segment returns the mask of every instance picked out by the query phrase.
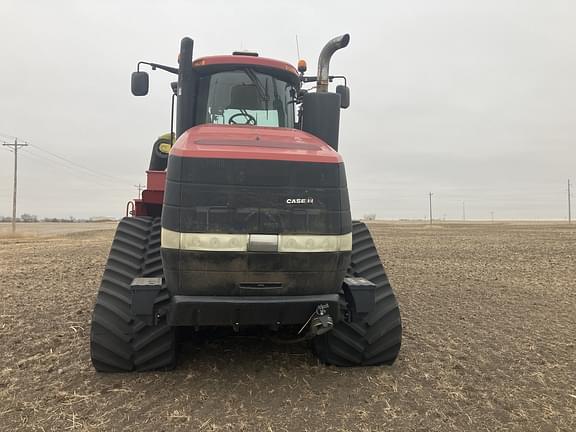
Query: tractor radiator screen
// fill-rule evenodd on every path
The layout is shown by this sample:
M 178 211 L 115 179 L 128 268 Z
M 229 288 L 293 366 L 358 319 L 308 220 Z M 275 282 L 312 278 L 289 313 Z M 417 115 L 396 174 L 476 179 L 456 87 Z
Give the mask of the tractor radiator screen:
M 342 163 L 333 164 L 293 161 L 192 158 L 171 155 L 169 159 L 162 220 L 163 228 L 182 233 L 265 234 L 290 234 L 339 235 L 351 232 L 351 219 L 344 167 Z

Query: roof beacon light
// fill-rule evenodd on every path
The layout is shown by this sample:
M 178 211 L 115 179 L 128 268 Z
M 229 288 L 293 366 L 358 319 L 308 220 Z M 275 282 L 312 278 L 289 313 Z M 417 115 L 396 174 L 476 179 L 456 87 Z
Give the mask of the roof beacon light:
M 297 67 L 299 72 L 303 74 L 304 73 L 307 71 L 307 64 L 305 60 L 303 59 L 299 59 Z

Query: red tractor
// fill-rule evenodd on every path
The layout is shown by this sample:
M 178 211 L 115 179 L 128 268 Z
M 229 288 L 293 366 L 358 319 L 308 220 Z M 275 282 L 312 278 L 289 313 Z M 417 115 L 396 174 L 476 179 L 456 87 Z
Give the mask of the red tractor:
M 131 217 L 124 218 L 118 225 L 95 304 L 91 330 L 91 357 L 95 369 L 104 372 L 168 369 L 176 364 L 177 330 L 185 326 L 197 331 L 225 326 L 238 332 L 258 327 L 286 341 L 309 340 L 321 362 L 341 366 L 393 364 L 400 350 L 402 329 L 399 307 L 367 227 L 361 222 L 352 221 L 344 165 L 338 150 L 340 109 L 349 106 L 349 88 L 345 85 L 337 86 L 336 92 L 329 92 L 329 83 L 338 77 L 329 75 L 329 62 L 335 51 L 348 45 L 348 34 L 330 40 L 320 53 L 317 76 L 305 76 L 306 66 L 300 61 L 297 69 L 290 64 L 245 52 L 193 59 L 193 40 L 182 39 L 178 68 L 141 61 L 132 76 L 132 93 L 138 97 L 148 93 L 149 76 L 139 68 L 143 65 L 177 74 L 179 80 L 172 84 L 173 96 L 177 101 L 175 143 L 172 133 L 155 143 L 147 176 L 147 187 L 135 204 Z M 305 89 L 307 83 L 315 84 L 315 91 Z

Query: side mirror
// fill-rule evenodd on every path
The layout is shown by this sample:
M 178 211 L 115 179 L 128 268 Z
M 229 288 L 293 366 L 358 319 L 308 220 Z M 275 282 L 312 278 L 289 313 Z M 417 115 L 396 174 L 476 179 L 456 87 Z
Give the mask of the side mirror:
M 143 96 L 148 94 L 149 88 L 149 77 L 147 72 L 142 71 L 132 72 L 131 81 L 131 91 L 134 96 Z
M 336 93 L 340 95 L 340 104 L 341 108 L 345 109 L 349 107 L 350 105 L 350 88 L 344 85 L 338 85 L 336 88 Z

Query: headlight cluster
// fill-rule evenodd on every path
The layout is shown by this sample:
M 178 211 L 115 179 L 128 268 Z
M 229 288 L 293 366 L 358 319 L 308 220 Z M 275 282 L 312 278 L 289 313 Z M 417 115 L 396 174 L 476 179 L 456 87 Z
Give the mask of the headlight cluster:
M 161 243 L 164 248 L 201 251 L 232 251 L 243 252 L 247 251 L 250 239 L 250 234 L 186 233 L 180 233 L 162 228 Z M 278 235 L 277 252 L 326 252 L 349 251 L 352 249 L 352 233 L 341 235 Z
M 248 234 L 221 234 L 199 233 L 182 233 L 180 241 L 180 248 L 186 250 L 213 251 L 246 251 L 248 242 Z
M 351 232 L 350 234 L 340 235 L 279 235 L 279 252 L 330 252 L 351 250 L 352 243 Z

